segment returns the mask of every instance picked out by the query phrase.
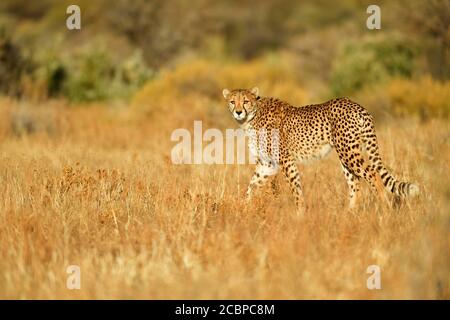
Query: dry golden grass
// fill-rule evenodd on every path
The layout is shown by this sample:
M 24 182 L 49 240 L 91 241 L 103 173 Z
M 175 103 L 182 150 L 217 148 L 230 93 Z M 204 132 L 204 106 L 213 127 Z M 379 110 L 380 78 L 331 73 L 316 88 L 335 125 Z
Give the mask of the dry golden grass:
M 241 200 L 253 168 L 249 165 L 172 165 L 169 158 L 171 149 L 170 132 L 181 125 L 191 129 L 193 119 L 200 119 L 211 125 L 235 127 L 224 107 L 218 104 L 203 112 L 190 100 L 183 107 L 193 111 L 163 121 L 170 112 L 139 121 L 121 111 L 99 107 L 81 108 L 56 108 L 61 129 L 56 132 L 43 132 L 17 137 L 11 134 L 9 119 L 17 103 L 2 99 L 0 140 L 0 298 L 84 299 L 88 298 L 211 299 L 243 298 L 268 299 L 339 298 L 375 299 L 408 298 L 449 299 L 450 238 L 449 123 L 435 120 L 425 123 L 398 121 L 377 126 L 382 155 L 386 163 L 398 177 L 419 182 L 422 195 L 397 210 L 388 210 L 364 187 L 364 196 L 357 213 L 347 212 L 347 188 L 335 154 L 324 160 L 301 168 L 306 199 L 310 209 L 304 218 L 296 217 L 293 200 L 282 177 L 277 178 L 278 192 L 274 195 L 270 188 L 261 191 L 250 208 Z M 377 263 L 381 268 L 382 290 L 367 290 L 366 267 Z M 81 267 L 81 290 L 68 290 L 66 268 L 73 263 Z

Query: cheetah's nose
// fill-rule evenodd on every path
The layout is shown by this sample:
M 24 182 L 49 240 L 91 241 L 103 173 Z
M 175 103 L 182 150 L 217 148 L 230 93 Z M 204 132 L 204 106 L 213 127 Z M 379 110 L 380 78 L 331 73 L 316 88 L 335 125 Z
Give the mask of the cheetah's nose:
M 235 111 L 238 116 L 243 112 L 241 111 Z

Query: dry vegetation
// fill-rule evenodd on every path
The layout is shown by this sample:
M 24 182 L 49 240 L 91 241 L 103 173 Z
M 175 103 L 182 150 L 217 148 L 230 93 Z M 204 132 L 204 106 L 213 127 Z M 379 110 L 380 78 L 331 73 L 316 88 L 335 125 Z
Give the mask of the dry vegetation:
M 346 212 L 347 188 L 335 155 L 309 166 L 301 167 L 306 200 L 310 207 L 306 216 L 298 218 L 287 186 L 281 177 L 277 178 L 278 191 L 263 189 L 250 208 L 242 200 L 252 170 L 250 165 L 172 165 L 170 161 L 170 132 L 180 126 L 191 128 L 194 119 L 204 120 L 204 126 L 236 127 L 221 102 L 191 95 L 178 107 L 189 112 L 171 109 L 161 110 L 151 116 L 139 119 L 126 108 L 109 109 L 99 105 L 69 108 L 58 102 L 34 107 L 31 117 L 40 124 L 33 133 L 15 132 L 14 125 L 26 107 L 7 99 L 1 100 L 0 199 L 0 298 L 151 298 L 272 298 L 277 299 L 318 298 L 361 299 L 398 298 L 449 299 L 450 239 L 449 122 L 445 120 L 392 120 L 378 124 L 378 135 L 385 161 L 397 176 L 419 182 L 422 195 L 397 210 L 388 210 L 364 187 L 365 195 L 357 213 Z M 382 290 L 369 291 L 366 287 L 366 267 L 379 264 L 382 271 Z M 81 266 L 81 290 L 67 290 L 65 268 L 72 264 Z M 41 113 L 53 116 L 32 116 Z
M 370 31 L 365 28 L 369 1 L 265 0 L 255 5 L 255 1 L 203 0 L 117 0 L 77 1 L 81 9 L 82 30 L 70 31 L 65 27 L 67 0 L 1 0 L 0 5 L 0 298 L 287 298 L 360 298 L 364 299 L 395 298 L 450 299 L 450 274 L 450 185 L 449 181 L 450 141 L 450 13 L 448 0 L 377 1 L 382 9 L 382 29 Z M 222 88 L 258 86 L 263 95 L 277 96 L 297 105 L 324 101 L 338 96 L 347 96 L 367 107 L 374 116 L 384 161 L 397 177 L 420 183 L 421 196 L 395 210 L 387 209 L 365 189 L 364 201 L 355 213 L 347 212 L 347 186 L 335 155 L 301 169 L 309 212 L 302 218 L 296 217 L 293 199 L 282 177 L 277 178 L 275 190 L 263 189 L 250 208 L 242 200 L 253 169 L 251 165 L 173 165 L 170 160 L 172 131 L 178 127 L 192 130 L 194 120 L 201 120 L 204 128 L 237 128 L 221 98 Z M 369 291 L 366 287 L 368 265 L 379 264 L 382 274 L 382 290 Z M 81 290 L 66 289 L 66 268 L 70 265 L 81 266 Z

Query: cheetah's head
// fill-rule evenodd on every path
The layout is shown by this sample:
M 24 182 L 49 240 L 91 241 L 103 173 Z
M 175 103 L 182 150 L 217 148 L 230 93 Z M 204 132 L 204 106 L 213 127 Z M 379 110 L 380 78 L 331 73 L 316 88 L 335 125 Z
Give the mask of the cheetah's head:
M 233 90 L 223 89 L 223 95 L 226 101 L 227 101 L 228 107 L 233 116 L 238 122 L 242 123 L 249 120 L 253 117 L 256 110 L 256 103 L 259 97 L 259 91 L 257 87 L 250 90 L 246 89 L 237 89 Z

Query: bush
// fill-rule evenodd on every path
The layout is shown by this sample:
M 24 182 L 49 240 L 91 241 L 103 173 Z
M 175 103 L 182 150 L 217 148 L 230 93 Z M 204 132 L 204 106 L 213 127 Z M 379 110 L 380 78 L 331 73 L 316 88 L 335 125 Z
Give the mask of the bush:
M 382 38 L 376 38 L 363 41 L 353 42 L 346 45 L 336 58 L 332 72 L 331 83 L 333 94 L 338 95 L 348 95 L 361 89 L 365 86 L 372 85 L 384 81 L 393 76 L 402 77 L 411 77 L 414 67 L 414 50 L 404 41 L 393 38 L 386 39 Z
M 355 94 L 352 98 L 359 103 L 368 109 L 375 118 L 380 121 L 387 117 L 409 117 L 413 116 L 425 120 L 432 118 L 441 118 L 448 119 L 450 116 L 450 82 L 441 82 L 432 78 L 431 76 L 425 76 L 417 79 L 393 78 L 389 82 L 365 89 Z
M 107 100 L 117 98 L 127 98 L 154 75 L 144 62 L 140 53 L 136 52 L 121 63 L 117 63 L 107 51 L 94 49 L 93 51 L 88 49 L 66 57 L 61 57 L 56 54 L 45 54 L 37 58 L 39 67 L 34 73 L 35 83 L 45 82 L 46 96 L 51 97 L 66 96 L 70 101 L 79 102 L 85 102 L 103 100 Z
M 22 77 L 31 70 L 32 66 L 30 61 L 24 57 L 21 47 L 16 44 L 8 37 L 4 35 L 4 31 L 0 28 L 0 93 L 13 96 L 20 96 L 22 93 Z
M 83 54 L 79 57 L 77 57 L 75 64 L 70 69 L 68 82 L 64 90 L 70 100 L 77 101 L 87 101 L 104 100 L 113 93 L 108 90 L 111 90 L 111 83 L 113 82 L 115 74 L 115 70 L 108 55 L 103 52 L 93 52 L 91 53 Z
M 166 110 L 174 108 L 183 108 L 187 100 L 209 101 L 211 106 L 218 102 L 222 103 L 222 89 L 249 88 L 258 86 L 262 95 L 276 96 L 289 101 L 294 104 L 301 104 L 306 102 L 306 93 L 296 80 L 296 75 L 286 60 L 276 56 L 272 56 L 244 63 L 238 62 L 231 62 L 225 63 L 203 60 L 195 60 L 181 64 L 173 69 L 167 69 L 160 73 L 158 77 L 150 81 L 140 90 L 134 96 L 132 104 L 145 113 L 151 114 L 157 111 Z M 180 105 L 180 101 L 185 102 Z
M 450 81 L 442 82 L 435 80 L 429 76 L 425 76 L 417 81 L 412 81 L 404 79 L 396 79 L 391 82 L 387 89 L 393 112 L 398 115 L 417 115 L 423 120 L 433 117 L 440 117 L 448 119 L 450 115 Z

